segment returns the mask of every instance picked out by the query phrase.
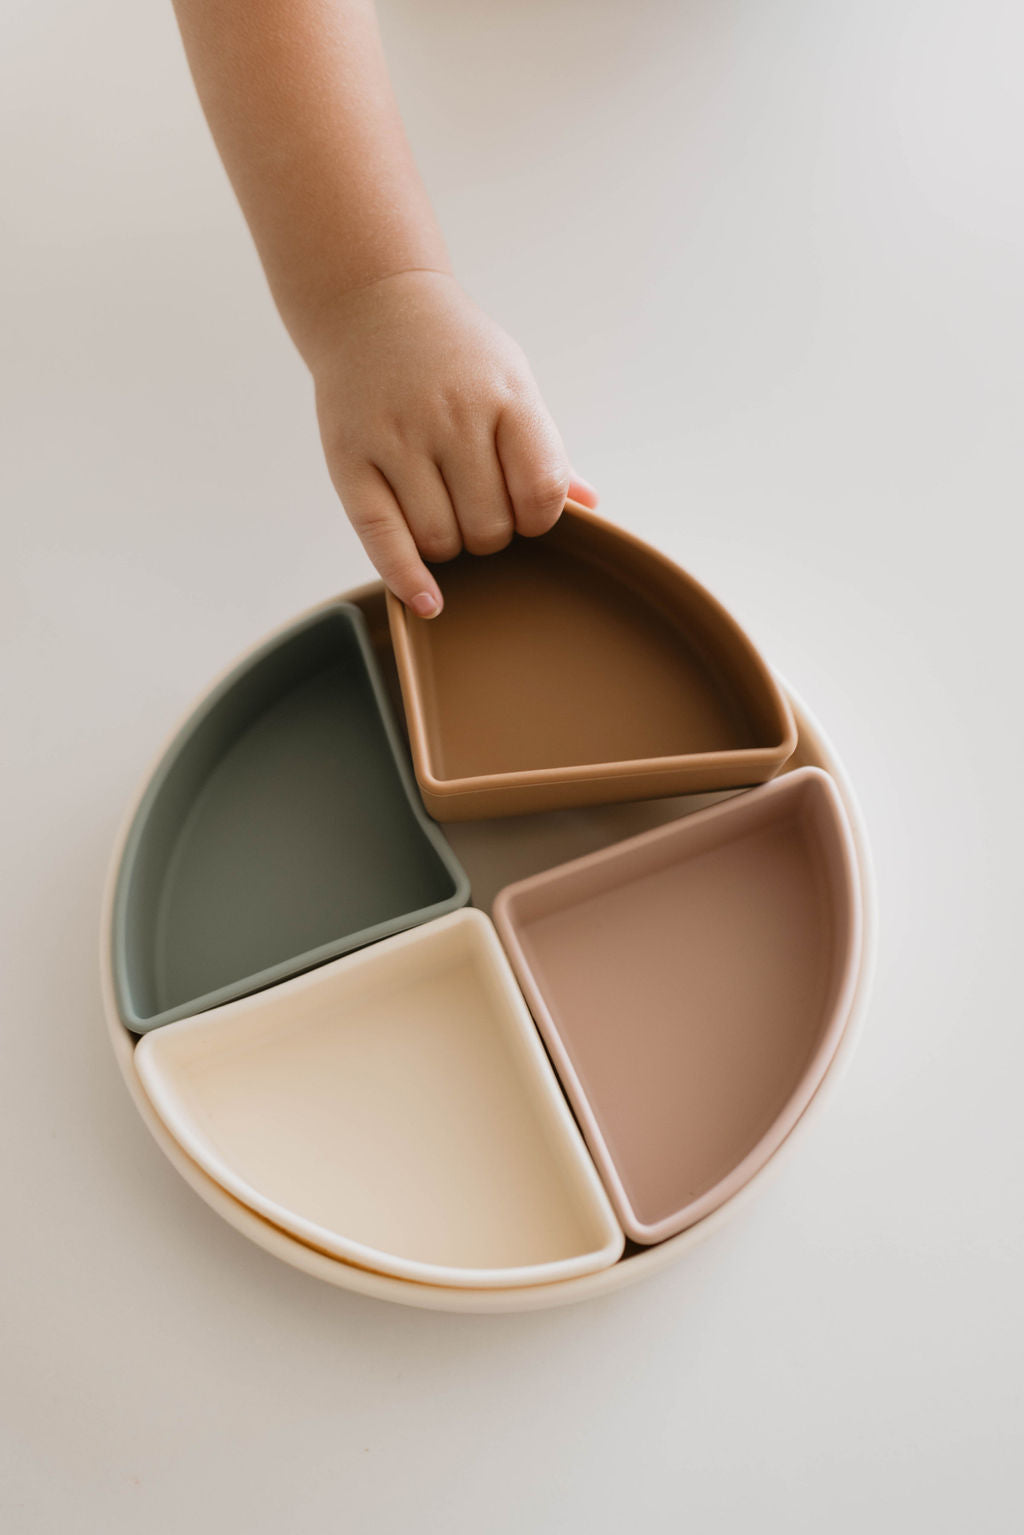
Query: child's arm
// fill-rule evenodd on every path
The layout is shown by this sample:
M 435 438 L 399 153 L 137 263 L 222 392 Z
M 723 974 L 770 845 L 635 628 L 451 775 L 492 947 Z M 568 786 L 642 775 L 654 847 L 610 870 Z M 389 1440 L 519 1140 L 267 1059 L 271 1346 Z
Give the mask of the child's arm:
M 485 554 L 504 546 L 514 531 L 539 535 L 556 521 L 568 491 L 592 504 L 596 498 L 585 483 L 572 478 L 564 449 L 520 349 L 467 298 L 452 276 L 445 246 L 411 157 L 387 75 L 371 0 L 174 0 L 182 34 L 203 107 L 259 251 L 278 309 L 314 378 L 322 439 L 333 482 L 370 557 L 393 592 L 425 616 L 440 610 L 440 590 L 423 561 L 450 558 L 462 548 Z

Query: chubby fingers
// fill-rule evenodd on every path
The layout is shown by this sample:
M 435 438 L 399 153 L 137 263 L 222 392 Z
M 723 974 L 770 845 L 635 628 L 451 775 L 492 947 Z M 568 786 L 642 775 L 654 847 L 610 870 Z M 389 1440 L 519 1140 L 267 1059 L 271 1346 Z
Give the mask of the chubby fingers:
M 500 416 L 494 430 L 460 434 L 438 463 L 424 453 L 407 455 L 381 467 L 367 460 L 344 471 L 335 466 L 335 483 L 356 532 L 374 566 L 392 592 L 417 615 L 429 619 L 441 612 L 444 597 L 426 562 L 439 563 L 452 559 L 464 548 L 474 555 L 493 554 L 506 546 L 516 532 L 531 538 L 545 533 L 557 522 L 568 495 L 589 507 L 597 504 L 594 488 L 571 471 L 557 432 L 542 407 L 529 412 L 508 411 Z
M 449 492 L 463 547 L 473 555 L 487 555 L 498 552 L 510 542 L 515 531 L 514 513 L 496 448 L 491 421 L 484 420 L 465 427 L 446 446 L 440 465 Z
M 543 405 L 538 404 L 506 408 L 499 417 L 495 434 L 495 442 L 513 512 L 515 530 L 523 536 L 534 537 L 549 531 L 561 514 L 569 491 L 571 476 L 569 462 L 559 434 Z
M 438 464 L 426 454 L 407 454 L 394 462 L 386 459 L 381 466 L 417 548 L 423 560 L 433 563 L 450 561 L 462 550 L 463 540 L 445 478 Z
M 431 618 L 441 611 L 443 600 L 437 583 L 424 561 L 402 509 L 386 477 L 375 465 L 368 463 L 337 486 L 345 508 L 368 556 L 384 581 L 396 597 L 420 617 Z

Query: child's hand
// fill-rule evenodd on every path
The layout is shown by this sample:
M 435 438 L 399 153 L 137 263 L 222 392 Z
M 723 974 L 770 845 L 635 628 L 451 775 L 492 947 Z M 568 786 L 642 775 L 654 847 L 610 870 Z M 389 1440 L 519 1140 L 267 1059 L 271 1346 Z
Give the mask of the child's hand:
M 556 523 L 568 495 L 593 506 L 598 498 L 590 486 L 572 475 L 564 448 L 521 351 L 507 335 L 475 306 L 450 275 L 432 271 L 411 271 L 393 275 L 342 297 L 307 358 L 314 376 L 321 436 L 333 483 L 372 562 L 394 594 L 424 618 L 436 615 L 443 601 L 436 581 L 424 562 L 450 560 L 462 549 L 481 555 L 500 551 L 515 533 L 541 535 Z
M 450 559 L 463 548 L 483 555 L 503 548 L 515 532 L 539 535 L 555 524 L 568 493 L 592 506 L 597 497 L 586 483 L 572 478 L 565 451 L 520 349 L 465 296 L 449 272 L 446 248 L 409 149 L 389 80 L 371 0 L 173 0 L 199 94 L 249 224 L 281 316 L 314 378 L 321 435 L 333 482 L 373 563 L 396 596 L 425 617 L 441 611 L 441 591 L 425 563 Z

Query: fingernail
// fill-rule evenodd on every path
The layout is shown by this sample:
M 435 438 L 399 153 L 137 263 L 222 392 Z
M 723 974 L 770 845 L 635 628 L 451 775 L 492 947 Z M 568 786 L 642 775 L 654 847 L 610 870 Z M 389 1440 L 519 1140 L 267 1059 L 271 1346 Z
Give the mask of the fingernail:
M 441 610 L 441 605 L 433 595 L 427 592 L 421 592 L 412 598 L 409 605 L 416 614 L 425 619 L 435 617 Z
M 596 505 L 599 499 L 599 493 L 594 485 L 572 470 L 569 493 L 570 498 L 591 501 Z

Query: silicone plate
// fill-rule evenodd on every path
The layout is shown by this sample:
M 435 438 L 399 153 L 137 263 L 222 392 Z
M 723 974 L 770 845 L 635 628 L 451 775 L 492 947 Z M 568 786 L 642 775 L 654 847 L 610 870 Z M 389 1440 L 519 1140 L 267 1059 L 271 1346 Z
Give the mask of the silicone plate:
M 779 1152 L 733 1197 L 700 1222 L 653 1248 L 628 1248 L 620 1262 L 600 1271 L 542 1285 L 476 1289 L 424 1284 L 358 1267 L 303 1242 L 240 1202 L 205 1172 L 167 1130 L 142 1087 L 134 1062 L 135 1039 L 119 1015 L 111 958 L 115 888 L 135 807 L 130 808 L 114 849 L 102 920 L 101 973 L 109 1038 L 126 1085 L 147 1128 L 183 1178 L 225 1220 L 272 1255 L 328 1283 L 374 1298 L 431 1309 L 496 1313 L 563 1305 L 605 1294 L 666 1269 L 745 1207 L 784 1160 L 782 1153 L 800 1138 L 853 1053 L 870 988 L 875 946 L 875 904 L 868 849 L 856 803 L 841 766 L 816 722 L 787 688 L 798 727 L 798 745 L 788 767 L 812 764 L 823 767 L 835 779 L 852 825 L 860 875 L 864 935 L 853 1004 L 837 1050 L 818 1092 Z M 459 827 L 460 849 L 484 895 L 506 881 L 563 862 L 567 857 L 689 813 L 701 800 L 680 798 L 637 804 L 558 812 L 521 822 L 483 822 Z M 363 612 L 387 686 L 395 686 L 381 584 L 377 583 L 348 596 Z M 305 615 L 312 620 L 322 608 Z
M 466 554 L 443 567 L 444 611 L 434 620 L 422 621 L 390 598 L 389 615 L 418 782 L 428 809 L 442 822 L 746 786 L 769 779 L 793 752 L 796 736 L 791 711 L 768 668 L 734 619 L 691 577 L 650 547 L 571 503 L 554 529 L 541 539 L 516 538 L 503 552 L 480 560 Z
M 509 887 L 495 901 L 495 922 L 628 1236 L 642 1244 L 659 1242 L 706 1216 L 753 1176 L 788 1133 L 810 1100 L 834 1054 L 850 1005 L 861 939 L 856 857 L 842 804 L 828 774 L 808 767 L 688 817 Z
M 469 884 L 446 840 L 423 812 L 358 607 L 335 601 L 298 621 L 231 670 L 171 742 L 133 820 L 118 884 L 112 940 L 117 994 L 124 1022 L 140 1033 L 255 990 L 467 903 Z

